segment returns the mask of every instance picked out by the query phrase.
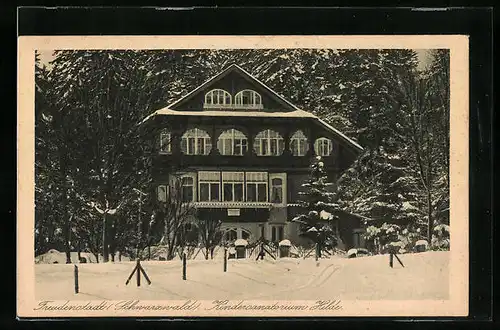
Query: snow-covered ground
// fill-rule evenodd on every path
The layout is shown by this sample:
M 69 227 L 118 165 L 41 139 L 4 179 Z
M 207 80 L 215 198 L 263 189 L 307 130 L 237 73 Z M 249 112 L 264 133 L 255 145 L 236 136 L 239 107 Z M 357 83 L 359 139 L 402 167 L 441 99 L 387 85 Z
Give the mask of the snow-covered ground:
M 182 262 L 178 260 L 170 261 L 145 261 L 141 262 L 152 283 L 148 286 L 145 279 L 141 277 L 141 287 L 136 287 L 135 274 L 129 285 L 124 284 L 135 266 L 134 262 L 127 261 L 111 263 L 78 264 L 80 294 L 74 294 L 74 264 L 35 264 L 36 300 L 98 300 L 102 299 L 119 300 L 133 299 L 146 300 L 175 300 L 192 299 L 203 300 L 226 299 L 256 299 L 305 300 L 328 299 L 359 300 L 381 299 L 392 300 L 449 299 L 449 252 L 424 252 L 424 253 L 399 255 L 406 268 L 402 268 L 394 259 L 394 268 L 389 268 L 387 255 L 382 255 L 350 259 L 342 258 L 321 259 L 318 266 L 314 259 L 302 259 L 284 258 L 276 260 L 234 259 L 228 260 L 228 271 L 224 274 L 222 260 L 195 260 L 187 262 L 187 280 L 182 280 Z

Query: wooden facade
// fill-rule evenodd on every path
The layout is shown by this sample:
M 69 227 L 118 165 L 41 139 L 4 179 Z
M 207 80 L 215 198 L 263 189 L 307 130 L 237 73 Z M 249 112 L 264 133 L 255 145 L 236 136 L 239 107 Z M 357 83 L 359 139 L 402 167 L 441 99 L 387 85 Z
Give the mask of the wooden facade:
M 309 177 L 309 167 L 316 152 L 318 139 L 323 139 L 331 151 L 322 156 L 330 181 L 335 182 L 339 175 L 353 163 L 362 148 L 339 132 L 313 115 L 296 107 L 236 65 L 232 65 L 221 73 L 172 104 L 155 112 L 149 119 L 149 123 L 157 130 L 156 139 L 152 162 L 155 185 L 167 185 L 172 173 L 181 172 L 193 175 L 193 200 L 197 208 L 197 216 L 222 222 L 225 229 L 231 232 L 232 238 L 258 239 L 261 235 L 270 240 L 288 239 L 294 242 L 299 242 L 297 226 L 290 221 L 297 212 L 293 205 L 298 199 L 302 183 Z M 266 201 L 248 201 L 248 182 L 242 178 L 243 192 L 238 201 L 228 201 L 222 198 L 224 182 L 222 178 L 225 172 L 241 174 L 244 179 L 248 173 L 265 173 L 268 180 Z M 215 174 L 220 173 L 220 192 L 216 200 L 202 201 L 201 185 L 198 181 L 198 173 L 208 172 Z M 219 140 L 223 133 L 235 129 L 246 138 L 245 148 L 239 146 L 241 153 L 226 155 L 219 150 L 222 145 Z M 267 129 L 279 136 L 279 141 L 275 143 L 273 155 L 259 155 L 254 147 L 256 139 Z M 355 221 L 341 221 L 342 227 L 339 231 L 348 248 L 353 245 L 350 235 L 354 227 L 360 227 Z M 203 141 L 192 140 L 204 149 L 186 151 L 188 143 L 185 133 L 195 129 L 203 133 Z M 270 200 L 272 177 L 285 179 L 280 181 L 283 194 L 278 204 Z M 292 142 L 292 138 L 299 130 L 305 138 L 307 151 L 302 154 Z M 168 133 L 169 147 L 165 149 L 159 136 L 164 132 Z M 216 97 L 218 104 L 209 103 Z

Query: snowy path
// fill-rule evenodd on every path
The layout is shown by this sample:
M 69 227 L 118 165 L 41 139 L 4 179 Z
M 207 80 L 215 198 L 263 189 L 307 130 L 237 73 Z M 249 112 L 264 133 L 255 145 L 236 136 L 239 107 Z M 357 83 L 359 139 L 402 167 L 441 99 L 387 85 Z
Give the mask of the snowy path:
M 154 300 L 179 300 L 192 299 L 203 300 L 226 299 L 281 299 L 285 300 L 306 299 L 342 299 L 346 300 L 361 299 L 446 299 L 448 295 L 448 264 L 449 252 L 427 252 L 425 253 L 401 256 L 405 269 L 396 263 L 392 270 L 388 265 L 388 256 L 377 256 L 354 259 L 334 258 L 321 260 L 319 265 L 312 259 L 287 259 L 257 261 L 249 260 L 228 260 L 228 271 L 224 274 L 221 260 L 202 260 L 188 261 L 187 280 L 182 280 L 182 265 L 180 261 L 161 262 L 155 261 L 141 262 L 152 282 L 149 286 L 143 278 L 140 287 L 136 287 L 135 276 L 126 287 L 125 282 L 135 265 L 135 262 L 128 262 L 101 264 L 79 264 L 80 294 L 73 294 L 73 265 L 59 264 L 35 264 L 36 282 L 36 298 L 42 300 L 83 300 L 106 299 L 120 300 L 131 299 Z

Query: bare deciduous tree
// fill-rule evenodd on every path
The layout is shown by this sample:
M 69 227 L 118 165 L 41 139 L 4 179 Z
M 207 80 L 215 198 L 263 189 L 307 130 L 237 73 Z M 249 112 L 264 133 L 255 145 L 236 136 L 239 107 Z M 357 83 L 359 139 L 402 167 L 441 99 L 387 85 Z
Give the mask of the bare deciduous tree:
M 164 230 L 163 235 L 160 241 L 160 245 L 165 245 L 167 249 L 167 260 L 174 259 L 176 250 L 179 246 L 184 247 L 186 242 L 182 241 L 182 235 L 179 235 L 185 226 L 194 215 L 195 209 L 188 193 L 183 190 L 183 178 L 176 176 L 171 179 L 166 189 L 165 199 L 160 204 L 160 213 L 164 223 Z

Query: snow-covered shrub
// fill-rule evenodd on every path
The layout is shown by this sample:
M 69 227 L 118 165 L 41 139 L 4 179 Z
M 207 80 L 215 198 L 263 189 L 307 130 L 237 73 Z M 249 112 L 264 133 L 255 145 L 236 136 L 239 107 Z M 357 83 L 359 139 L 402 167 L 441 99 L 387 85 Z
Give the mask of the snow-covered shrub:
M 401 248 L 399 252 L 400 253 L 407 253 L 416 251 L 416 243 L 423 238 L 424 238 L 421 234 L 420 229 L 416 229 L 416 230 L 410 226 L 401 231 L 398 236 L 399 240 L 402 244 Z
M 435 225 L 433 232 L 433 238 L 432 236 L 431 246 L 432 250 L 449 250 L 450 248 L 450 239 L 449 226 L 445 224 L 440 224 L 436 226 Z
M 427 250 L 429 245 L 427 241 L 425 240 L 417 240 L 419 241 L 415 242 L 415 251 L 418 252 L 423 252 Z
M 160 258 L 161 257 L 166 259 L 168 255 L 168 247 L 165 245 L 156 245 L 150 247 L 151 256 L 151 260 L 159 260 Z M 142 253 L 142 258 L 147 258 L 148 256 L 148 250 L 146 247 Z
M 400 242 L 399 234 L 401 230 L 398 225 L 385 223 L 380 227 L 370 226 L 366 229 L 366 233 L 364 235 L 365 240 L 374 247 L 376 252 L 380 252 L 383 253 L 387 252 L 390 244 L 397 242 L 398 249 L 404 248 L 404 244 Z

